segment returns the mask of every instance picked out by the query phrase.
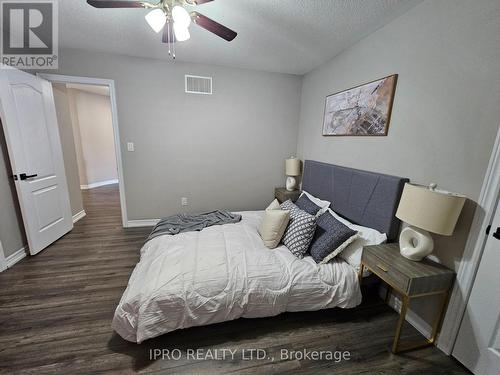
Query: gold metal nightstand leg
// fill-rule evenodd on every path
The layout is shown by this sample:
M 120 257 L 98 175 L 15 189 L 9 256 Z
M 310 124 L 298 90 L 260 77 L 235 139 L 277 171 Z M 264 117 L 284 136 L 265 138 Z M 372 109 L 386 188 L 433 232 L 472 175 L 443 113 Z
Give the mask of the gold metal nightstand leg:
M 443 293 L 443 299 L 440 305 L 440 308 L 437 313 L 432 326 L 432 331 L 430 339 L 426 339 L 421 342 L 404 344 L 400 344 L 400 338 L 403 325 L 405 321 L 405 317 L 410 301 L 410 297 L 402 296 L 402 304 L 401 311 L 392 348 L 392 353 L 398 353 L 404 351 L 422 348 L 429 346 L 434 344 L 436 340 L 438 331 L 445 313 L 449 295 L 449 291 Z
M 432 295 L 444 294 L 440 307 L 436 317 L 433 322 L 432 329 L 431 338 L 415 343 L 400 343 L 400 338 L 406 318 L 406 314 L 410 304 L 411 298 L 398 290 L 387 284 L 387 290 L 385 298 L 387 303 L 389 302 L 391 291 L 397 292 L 398 295 L 400 295 L 402 304 L 401 307 L 400 314 L 392 347 L 392 352 L 396 354 L 401 352 L 425 347 L 434 344 L 436 340 L 438 331 L 445 313 L 449 295 L 449 290 L 426 293 L 415 295 L 412 298 L 419 298 Z M 361 286 L 363 272 L 366 266 L 361 263 L 358 275 L 359 282 Z
M 402 295 L 402 304 L 400 314 L 393 344 L 392 349 L 392 353 L 397 353 L 400 339 L 401 333 L 405 320 L 406 314 L 409 304 L 410 300 L 408 296 Z
M 358 274 L 358 280 L 361 287 L 361 285 L 364 269 L 364 266 L 361 262 Z
M 433 323 L 431 338 L 430 337 L 429 342 L 434 343 L 435 343 L 439 329 L 445 314 L 446 309 L 449 299 L 449 289 L 448 291 L 444 293 L 442 299 L 439 312 L 436 315 L 436 317 Z

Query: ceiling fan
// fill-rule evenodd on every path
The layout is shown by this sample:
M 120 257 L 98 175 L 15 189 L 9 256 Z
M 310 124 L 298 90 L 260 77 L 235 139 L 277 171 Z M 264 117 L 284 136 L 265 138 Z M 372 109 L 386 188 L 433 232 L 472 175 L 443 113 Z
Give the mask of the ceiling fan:
M 211 19 L 196 11 L 188 12 L 184 6 L 197 6 L 214 0 L 162 0 L 156 3 L 145 1 L 99 0 L 87 0 L 88 4 L 96 8 L 141 8 L 148 9 L 151 11 L 144 17 L 152 29 L 157 33 L 163 31 L 162 42 L 168 44 L 169 48 L 169 53 L 175 60 L 175 42 L 187 41 L 190 37 L 189 26 L 193 23 L 228 41 L 232 41 L 237 36 L 236 32 Z

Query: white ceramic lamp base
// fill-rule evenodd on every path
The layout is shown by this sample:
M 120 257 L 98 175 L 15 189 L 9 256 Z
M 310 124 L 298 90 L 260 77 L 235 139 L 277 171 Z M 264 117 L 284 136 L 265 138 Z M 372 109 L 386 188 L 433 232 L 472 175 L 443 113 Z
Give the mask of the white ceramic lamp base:
M 399 242 L 400 248 L 400 252 L 402 256 L 413 261 L 420 261 L 427 256 L 432 253 L 434 246 L 434 242 L 429 232 L 416 227 L 408 226 L 401 231 Z
M 296 188 L 297 182 L 295 177 L 289 176 L 288 175 L 286 182 L 286 190 L 288 191 L 292 191 L 296 190 Z

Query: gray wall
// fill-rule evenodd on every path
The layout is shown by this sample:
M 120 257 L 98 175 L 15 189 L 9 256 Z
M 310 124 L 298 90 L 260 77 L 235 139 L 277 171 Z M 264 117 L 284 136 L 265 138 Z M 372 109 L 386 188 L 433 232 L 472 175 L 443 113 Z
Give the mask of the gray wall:
M 415 182 L 426 184 L 436 182 L 440 187 L 466 194 L 472 200 L 467 203 L 453 237 L 434 236 L 436 242 L 435 257 L 448 266 L 456 270 L 461 260 L 475 205 L 472 201 L 477 201 L 500 120 L 500 2 L 496 0 L 443 0 L 424 2 L 304 77 L 298 143 L 298 155 L 302 158 L 313 159 L 351 167 L 408 177 Z M 398 72 L 399 78 L 388 137 L 321 137 L 325 99 L 327 95 Z M 416 307 L 423 324 L 429 320 L 427 313 Z
M 79 124 L 78 111 L 75 95 L 76 90 L 69 88 L 66 84 L 67 91 L 67 95 L 69 110 L 70 118 L 72 127 L 76 158 L 77 165 L 78 169 L 79 183 L 79 187 L 87 184 L 87 179 L 85 165 L 85 161 L 84 157 Z
M 55 103 L 63 154 L 66 175 L 72 214 L 74 215 L 83 210 L 83 205 L 80 187 L 79 170 L 77 162 L 70 109 L 69 103 L 68 92 L 64 84 L 53 84 L 53 90 Z
M 22 248 L 26 243 L 21 215 L 17 199 L 17 195 L 14 183 L 11 177 L 12 173 L 3 131 L 0 122 L 0 237 L 6 258 Z
M 261 209 L 272 199 L 274 187 L 284 185 L 284 159 L 296 152 L 301 78 L 296 76 L 222 67 L 145 59 L 73 50 L 62 50 L 59 73 L 63 74 L 115 79 L 119 122 L 129 220 L 155 218 L 182 211 L 180 197 L 189 197 L 188 211 L 202 211 L 216 208 L 235 210 Z M 213 76 L 214 92 L 213 96 L 184 94 L 184 74 Z M 126 152 L 126 142 L 135 142 L 135 152 Z
M 408 177 L 413 181 L 426 184 L 436 182 L 440 187 L 464 193 L 473 200 L 477 200 L 500 120 L 500 22 L 500 2 L 488 0 L 473 1 L 463 0 L 443 0 L 424 2 L 304 77 L 303 83 L 298 148 L 299 157 L 324 161 L 341 165 Z M 398 72 L 399 78 L 388 137 L 321 137 L 321 130 L 326 95 Z M 453 242 L 437 238 L 446 243 L 446 247 L 438 246 L 435 253 L 450 267 L 457 268 L 464 246 L 455 247 Z
M 284 185 L 284 159 L 295 153 L 300 103 L 301 78 L 297 76 L 205 65 L 137 58 L 73 50 L 63 50 L 60 54 L 60 70 L 53 73 L 114 79 L 116 84 L 118 112 L 126 189 L 126 196 L 129 220 L 155 218 L 183 211 L 202 211 L 217 208 L 233 210 L 263 209 L 273 197 L 275 187 Z M 0 234 L 6 257 L 25 245 L 24 231 L 17 208 L 17 198 L 10 182 L 4 159 L 0 154 Z M 214 77 L 214 96 L 184 94 L 184 74 L 205 75 Z M 126 141 L 135 142 L 136 152 L 126 152 Z M 190 205 L 184 210 L 180 204 L 180 197 L 188 197 Z M 76 191 L 71 194 L 76 200 Z

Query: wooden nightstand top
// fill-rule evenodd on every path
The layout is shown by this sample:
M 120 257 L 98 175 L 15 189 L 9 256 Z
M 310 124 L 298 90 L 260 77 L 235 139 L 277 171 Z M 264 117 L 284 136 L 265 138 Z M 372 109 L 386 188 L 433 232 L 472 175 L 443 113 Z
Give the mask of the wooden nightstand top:
M 293 202 L 295 202 L 299 197 L 302 191 L 298 190 L 290 191 L 286 190 L 286 188 L 275 188 L 275 198 L 281 203 L 289 199 Z
M 426 259 L 420 262 L 411 261 L 400 255 L 399 246 L 397 243 L 363 247 L 362 263 L 378 276 L 400 292 L 409 296 L 426 293 L 431 293 L 450 289 L 454 276 L 454 272 L 443 266 L 430 260 Z

